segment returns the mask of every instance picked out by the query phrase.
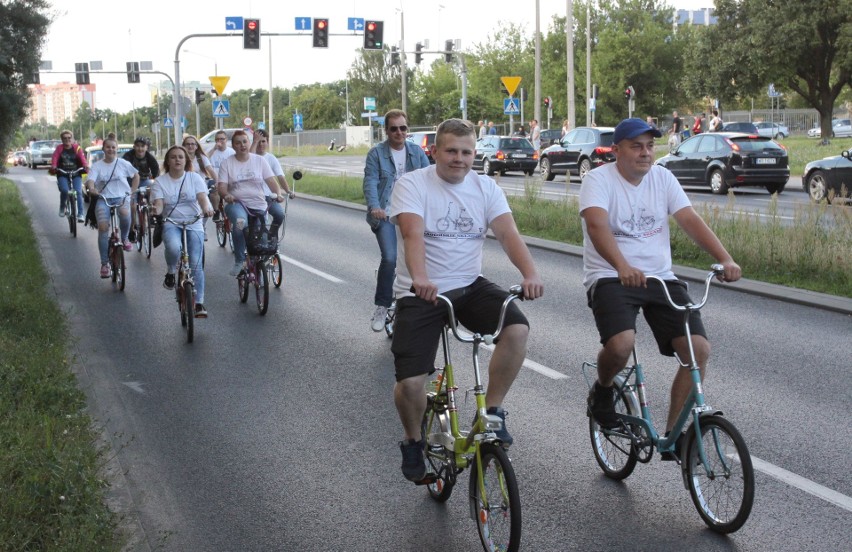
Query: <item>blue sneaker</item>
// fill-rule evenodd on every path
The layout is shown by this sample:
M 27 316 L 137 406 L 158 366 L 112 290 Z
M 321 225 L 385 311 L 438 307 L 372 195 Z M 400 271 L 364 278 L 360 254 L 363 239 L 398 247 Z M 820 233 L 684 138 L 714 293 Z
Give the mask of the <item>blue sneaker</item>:
M 502 442 L 503 446 L 506 447 L 513 445 L 513 439 L 507 430 L 506 427 L 505 419 L 508 414 L 502 407 L 489 407 L 486 411 L 487 414 L 497 416 L 501 419 L 502 423 L 501 429 L 494 432 L 498 440 Z M 473 423 L 475 424 L 478 418 L 478 412 L 474 417 Z
M 425 440 L 416 441 L 412 439 L 408 439 L 399 443 L 400 448 L 403 458 L 401 467 L 404 477 L 410 481 L 417 483 L 421 482 L 426 477 L 427 472 L 424 455 L 425 444 Z

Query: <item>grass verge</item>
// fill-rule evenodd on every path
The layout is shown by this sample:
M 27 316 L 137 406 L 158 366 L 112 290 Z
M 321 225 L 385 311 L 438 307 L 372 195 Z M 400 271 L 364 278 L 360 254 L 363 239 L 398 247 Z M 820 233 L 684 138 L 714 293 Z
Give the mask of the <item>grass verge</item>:
M 755 213 L 743 213 L 736 207 L 733 195 L 729 195 L 729 203 L 724 207 L 698 207 L 699 213 L 720 238 L 728 250 L 742 267 L 744 276 L 750 279 L 845 297 L 852 297 L 852 207 L 809 204 L 799 209 L 793 224 L 782 224 L 778 217 L 766 224 Z M 521 234 L 577 245 L 582 245 L 582 232 L 577 199 L 558 201 L 542 199 L 538 187 L 528 180 L 526 194 L 508 198 Z M 364 204 L 361 178 L 329 176 L 307 173 L 297 186 L 299 192 Z M 690 240 L 674 222 L 670 220 L 672 235 L 672 255 L 674 264 L 705 269 L 714 261 Z M 775 203 L 773 199 L 770 213 L 774 212 Z
M 107 483 L 100 478 L 105 453 L 96 446 L 97 436 L 85 411 L 85 396 L 78 388 L 70 370 L 69 339 L 64 316 L 46 289 L 48 277 L 42 263 L 26 209 L 14 184 L 0 178 L 0 550 L 94 551 L 119 549 L 115 517 L 103 503 Z

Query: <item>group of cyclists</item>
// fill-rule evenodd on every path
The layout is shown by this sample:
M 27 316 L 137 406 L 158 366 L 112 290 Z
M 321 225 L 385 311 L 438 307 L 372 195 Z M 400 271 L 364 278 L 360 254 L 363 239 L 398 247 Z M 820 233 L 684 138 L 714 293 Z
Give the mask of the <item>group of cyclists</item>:
M 89 165 L 81 146 L 75 142 L 71 130 L 63 130 L 60 135 L 61 141 L 52 158 L 50 173 L 56 175 L 60 196 L 59 215 L 64 217 L 71 187 L 77 191 L 77 220 L 97 227 L 101 278 L 110 278 L 111 272 L 108 260 L 110 208 L 117 207 L 122 245 L 126 251 L 131 250 L 139 222 L 136 218 L 136 205 L 144 196 L 153 207 L 153 221 L 162 227 L 162 240 L 167 269 L 163 284 L 166 289 L 174 289 L 181 244 L 181 230 L 176 224 L 194 222 L 188 229 L 188 252 L 196 286 L 195 318 L 206 318 L 208 314 L 204 305 L 205 285 L 203 255 L 206 238 L 205 223 L 211 217 L 228 216 L 231 222 L 235 264 L 231 276 L 237 276 L 245 261 L 245 242 L 243 230 L 250 222 L 264 217 L 268 211 L 274 220 L 268 232 L 274 241 L 284 220 L 284 194 L 295 197 L 278 160 L 268 150 L 268 134 L 263 130 L 255 130 L 253 143 L 246 131 L 236 131 L 231 138 L 232 148 L 227 145 L 228 136 L 224 130 L 216 134 L 216 145 L 208 154 L 203 151 L 197 137 L 186 135 L 181 144 L 170 147 L 166 152 L 161 165 L 149 150 L 150 142 L 144 138 L 136 138 L 132 150 L 117 158 L 117 141 L 112 134 L 102 142 L 103 158 Z M 84 215 L 82 190 L 84 186 L 92 202 L 91 215 Z M 85 176 L 66 176 L 82 168 Z M 224 213 L 219 212 L 220 196 L 224 201 Z

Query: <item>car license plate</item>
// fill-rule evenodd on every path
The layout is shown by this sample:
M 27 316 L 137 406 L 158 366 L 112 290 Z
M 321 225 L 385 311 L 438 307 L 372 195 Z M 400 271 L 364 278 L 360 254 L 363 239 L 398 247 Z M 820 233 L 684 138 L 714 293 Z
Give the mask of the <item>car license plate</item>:
M 756 164 L 763 165 L 772 165 L 776 164 L 776 159 L 774 158 L 757 158 L 756 160 Z
M 512 158 L 527 158 L 527 154 L 513 154 Z

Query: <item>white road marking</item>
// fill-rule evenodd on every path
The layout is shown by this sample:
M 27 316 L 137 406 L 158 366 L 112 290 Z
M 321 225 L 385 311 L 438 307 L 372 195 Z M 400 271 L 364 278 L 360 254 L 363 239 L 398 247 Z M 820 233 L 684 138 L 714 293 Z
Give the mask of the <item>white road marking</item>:
M 327 273 L 321 271 L 310 266 L 295 260 L 289 257 L 282 255 L 282 259 L 286 262 L 334 283 L 344 283 L 344 281 Z
M 567 375 L 552 369 L 529 359 L 525 358 L 522 366 L 532 370 L 540 374 L 555 380 L 560 379 L 566 379 Z M 484 344 L 480 347 L 493 351 L 494 347 L 493 345 L 486 345 Z
M 145 392 L 143 388 L 142 387 L 143 383 L 141 382 L 136 381 L 132 381 L 130 382 L 122 382 L 123 384 L 127 386 L 134 391 L 141 394 L 145 394 Z
M 852 512 L 852 497 L 847 496 L 779 467 L 758 458 L 751 456 L 752 462 L 755 469 L 780 481 L 813 495 L 848 511 Z

